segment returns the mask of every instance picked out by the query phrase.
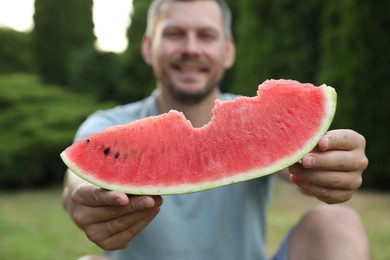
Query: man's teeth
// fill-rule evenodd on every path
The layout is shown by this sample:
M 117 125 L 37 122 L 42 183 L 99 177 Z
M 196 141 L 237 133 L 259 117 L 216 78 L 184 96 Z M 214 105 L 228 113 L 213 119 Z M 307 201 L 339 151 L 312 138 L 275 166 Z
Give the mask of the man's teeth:
M 187 66 L 183 67 L 184 66 L 180 67 L 180 70 L 183 71 L 187 71 L 191 72 L 195 71 L 199 71 L 201 70 L 197 67 L 189 67 Z

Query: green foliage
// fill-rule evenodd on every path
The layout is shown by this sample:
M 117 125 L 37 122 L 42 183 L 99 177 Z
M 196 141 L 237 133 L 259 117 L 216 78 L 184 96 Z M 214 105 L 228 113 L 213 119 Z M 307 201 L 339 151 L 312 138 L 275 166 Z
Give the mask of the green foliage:
M 17 72 L 33 72 L 35 69 L 33 53 L 31 46 L 31 35 L 28 33 L 23 33 L 8 29 L 0 28 L 0 74 L 6 73 Z
M 256 92 L 258 84 L 269 78 L 291 78 L 305 82 L 313 82 L 319 61 L 319 46 L 318 42 L 320 33 L 319 26 L 319 15 L 323 2 L 319 0 L 313 1 L 304 1 L 270 0 L 256 1 L 244 0 L 236 3 L 239 9 L 238 20 L 235 25 L 237 48 L 237 60 L 234 71 L 235 75 L 235 80 L 231 90 L 246 95 L 252 95 Z
M 92 0 L 85 0 L 81 1 L 77 0 L 58 1 L 46 0 L 35 0 L 35 6 L 33 38 L 34 49 L 36 56 L 36 60 L 38 67 L 38 71 L 44 82 L 61 84 L 65 85 L 67 82 L 67 64 L 69 56 L 71 52 L 87 45 L 93 45 L 94 40 L 92 14 Z
M 123 88 L 128 89 L 129 93 L 128 95 L 133 99 L 139 99 L 151 93 L 151 92 L 155 87 L 155 82 L 152 70 L 144 61 L 141 52 L 141 43 L 145 31 L 147 20 L 147 10 L 152 0 L 133 0 L 134 12 L 131 19 L 131 25 L 128 31 L 129 47 L 122 57 L 123 66 L 122 75 L 124 79 L 124 83 Z
M 355 89 L 354 82 L 359 75 L 357 75 L 360 66 L 361 68 L 365 59 L 364 47 L 359 39 L 360 29 L 356 20 L 358 17 L 355 15 L 358 10 L 357 4 L 352 1 L 329 1 L 324 10 L 323 15 L 323 23 L 324 31 L 322 35 L 322 69 L 319 73 L 319 78 L 328 84 L 334 86 L 338 93 L 340 102 L 339 103 L 337 117 L 341 117 L 335 119 L 339 127 L 344 127 L 351 126 L 353 120 L 350 116 L 354 108 L 356 100 L 354 93 Z
M 324 32 L 322 36 L 322 68 L 319 72 L 319 79 L 335 87 L 339 96 L 338 109 L 335 120 L 335 127 L 342 128 L 351 128 L 363 134 L 367 140 L 367 146 L 366 150 L 370 163 L 369 167 L 364 176 L 364 183 L 365 187 L 384 189 L 389 189 L 390 175 L 390 156 L 388 150 L 390 143 L 388 136 L 389 128 L 390 102 L 390 89 L 387 82 L 389 77 L 388 66 L 390 58 L 390 50 L 387 45 L 390 41 L 390 2 L 372 2 L 338 1 L 334 0 L 328 2 L 323 13 L 323 24 Z
M 95 48 L 88 46 L 72 53 L 68 65 L 69 79 L 68 77 L 69 85 L 69 89 L 70 89 L 79 93 L 90 93 L 96 96 L 100 100 L 116 100 L 121 101 L 122 98 L 127 95 L 118 89 L 122 84 L 122 80 L 120 72 L 122 69 L 118 55 L 114 53 L 102 52 L 97 51 Z
M 1 127 L 0 138 L 1 145 L 0 150 L 0 187 L 19 187 L 52 183 L 61 181 L 65 168 L 59 157 L 59 153 L 66 147 L 72 143 L 74 133 L 78 126 L 88 114 L 96 110 L 98 106 L 91 97 L 67 93 L 59 87 L 43 85 L 35 76 L 22 74 L 12 74 L 0 77 L 0 123 Z
M 151 68 L 145 63 L 141 54 L 141 44 L 146 26 L 146 15 L 148 6 L 151 1 L 142 1 L 138 0 L 133 3 L 135 11 L 133 13 L 131 21 L 131 26 L 128 31 L 128 35 L 130 46 L 125 53 L 119 54 L 100 52 L 90 46 L 78 50 L 73 52 L 68 64 L 69 78 L 69 88 L 75 91 L 83 93 L 89 92 L 94 94 L 100 100 L 114 100 L 122 103 L 126 103 L 138 100 L 148 95 L 155 87 L 155 82 Z

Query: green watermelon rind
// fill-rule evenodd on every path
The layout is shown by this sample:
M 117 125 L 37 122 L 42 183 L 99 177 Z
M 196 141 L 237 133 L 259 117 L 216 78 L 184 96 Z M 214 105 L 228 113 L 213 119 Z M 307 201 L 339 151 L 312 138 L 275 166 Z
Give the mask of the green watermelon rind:
M 331 87 L 324 84 L 319 87 L 324 91 L 324 95 L 326 99 L 326 105 L 325 112 L 322 123 L 317 132 L 312 138 L 308 140 L 304 146 L 291 155 L 281 159 L 275 162 L 271 165 L 267 167 L 255 168 L 249 171 L 237 173 L 233 176 L 208 182 L 175 185 L 173 186 L 132 186 L 128 184 L 124 185 L 120 185 L 101 181 L 84 172 L 75 165 L 68 158 L 65 152 L 62 152 L 60 156 L 70 170 L 83 179 L 95 185 L 105 189 L 121 192 L 128 194 L 143 195 L 159 195 L 182 194 L 197 192 L 231 184 L 245 181 L 275 173 L 287 168 L 300 160 L 314 149 L 322 137 L 328 130 L 332 122 L 336 110 L 337 96 L 336 91 Z

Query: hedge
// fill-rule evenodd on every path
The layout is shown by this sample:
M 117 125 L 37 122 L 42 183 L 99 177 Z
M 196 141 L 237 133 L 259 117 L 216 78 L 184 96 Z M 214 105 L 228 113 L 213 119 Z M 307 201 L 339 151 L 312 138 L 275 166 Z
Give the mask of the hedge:
M 0 124 L 1 128 L 0 135 L 0 183 L 1 188 L 21 187 L 54 184 L 62 181 L 65 166 L 60 159 L 59 154 L 63 149 L 72 143 L 73 136 L 79 124 L 92 112 L 98 109 L 112 104 L 99 105 L 92 96 L 70 93 L 66 92 L 63 88 L 51 85 L 43 85 L 36 76 L 25 74 L 11 74 L 0 77 Z

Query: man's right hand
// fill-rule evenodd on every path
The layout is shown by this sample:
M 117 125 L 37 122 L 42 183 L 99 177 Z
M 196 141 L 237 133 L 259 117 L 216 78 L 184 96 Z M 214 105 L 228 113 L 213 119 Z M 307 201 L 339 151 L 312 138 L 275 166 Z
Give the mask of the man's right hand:
M 132 239 L 146 227 L 154 218 L 158 213 L 163 201 L 161 196 L 137 196 L 127 195 L 123 193 L 106 190 L 85 182 L 78 183 L 80 184 L 72 189 L 65 188 L 63 196 L 63 204 L 73 220 L 86 234 L 89 239 L 100 247 L 105 250 L 114 250 L 127 248 Z M 73 173 L 68 173 L 68 177 L 74 178 Z

